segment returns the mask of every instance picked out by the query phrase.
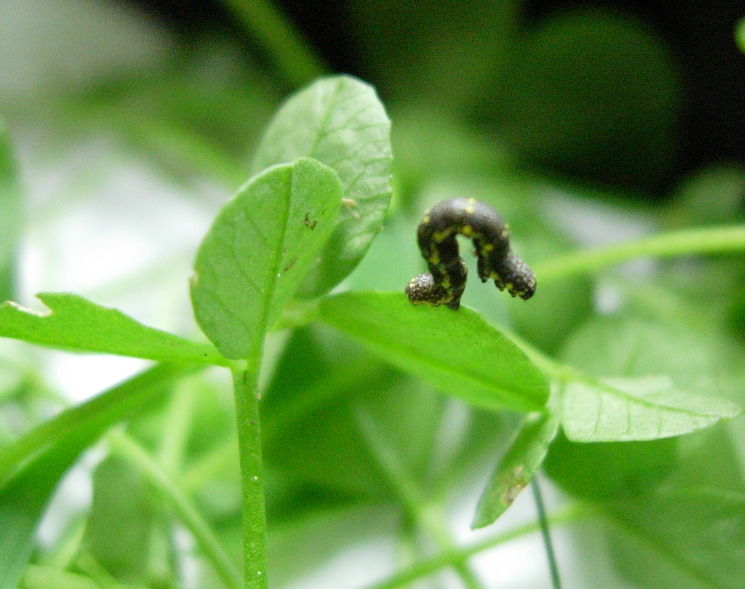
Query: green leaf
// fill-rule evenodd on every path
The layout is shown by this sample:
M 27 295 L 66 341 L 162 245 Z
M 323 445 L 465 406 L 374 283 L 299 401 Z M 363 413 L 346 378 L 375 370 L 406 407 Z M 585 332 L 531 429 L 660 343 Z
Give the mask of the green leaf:
M 300 157 L 311 157 L 335 169 L 341 181 L 345 202 L 331 237 L 299 292 L 306 296 L 317 296 L 325 293 L 349 274 L 366 252 L 374 236 L 380 231 L 391 194 L 391 167 L 390 122 L 372 87 L 352 77 L 335 76 L 321 79 L 288 99 L 270 123 L 259 145 L 253 164 L 254 174 L 274 164 L 291 162 Z
M 482 407 L 494 410 L 507 409 L 522 411 L 541 410 L 546 403 L 549 393 L 546 378 L 517 346 L 490 325 L 477 312 L 464 307 L 456 312 L 444 307 L 413 306 L 402 293 L 383 293 L 367 292 L 342 294 L 324 299 L 319 306 L 322 320 L 360 341 L 389 362 L 429 382 L 442 391 Z
M 11 299 L 14 294 L 15 287 L 14 266 L 20 233 L 23 226 L 21 219 L 21 194 L 16 167 L 12 152 L 6 126 L 0 117 L 0 210 L 3 214 L 0 214 L 0 301 Z
M 73 445 L 80 442 L 89 428 L 96 436 L 106 429 L 158 397 L 171 382 L 206 367 L 202 364 L 181 364 L 158 364 L 80 405 L 67 409 L 53 418 L 31 430 L 10 445 L 0 449 L 0 487 L 24 464 L 47 450 L 58 441 L 64 445 Z
M 255 353 L 262 341 L 266 330 L 272 325 L 295 292 L 331 231 L 341 200 L 342 188 L 334 170 L 310 158 L 300 158 L 292 164 L 277 165 L 250 179 L 221 210 L 198 250 L 191 287 L 191 296 L 196 318 L 203 331 L 225 356 L 232 359 L 244 359 Z
M 598 318 L 589 322 L 569 339 L 562 355 L 563 359 L 592 377 L 579 376 L 566 384 L 562 412 L 563 425 L 568 438 L 577 441 L 645 440 L 683 434 L 711 425 L 720 419 L 733 417 L 741 412 L 739 408 L 718 395 L 739 399 L 745 377 L 740 369 L 743 359 L 741 349 L 721 334 L 700 332 L 670 325 L 620 316 Z M 593 377 L 631 377 L 616 379 L 602 379 Z
M 745 382 L 745 356 L 739 344 L 730 339 L 726 333 L 710 328 L 704 331 L 685 326 L 656 322 L 652 317 L 602 316 L 589 321 L 569 338 L 561 354 L 562 360 L 595 377 L 644 377 L 650 375 L 667 374 L 679 388 L 698 393 L 719 393 L 737 402 L 743 398 L 743 386 Z M 695 307 L 681 310 L 682 315 L 694 312 Z
M 631 379 L 579 380 L 569 382 L 564 389 L 562 408 L 562 425 L 567 436 L 572 441 L 585 442 L 652 440 L 689 433 L 709 426 L 720 420 L 737 416 L 742 410 L 736 405 L 727 400 L 713 396 L 694 395 L 677 388 L 667 376 Z
M 695 589 L 717 588 L 736 589 L 742 588 L 745 558 L 745 492 L 701 487 L 690 490 L 662 490 L 654 496 L 615 511 L 612 515 L 622 526 L 631 528 L 634 537 L 614 542 L 613 551 L 619 570 L 637 586 L 664 589 L 676 589 L 680 587 Z
M 0 589 L 16 589 L 18 580 L 33 550 L 35 533 L 45 509 L 63 475 L 76 459 L 89 440 L 82 435 L 77 439 L 85 443 L 68 445 L 61 442 L 55 443 L 49 450 L 30 462 L 0 489 L 0 525 L 3 532 L 0 536 Z
M 83 539 L 83 545 L 104 569 L 116 579 L 133 583 L 147 583 L 148 577 L 147 572 L 151 554 L 151 544 L 153 529 L 157 519 L 157 511 L 142 476 L 123 458 L 116 456 L 109 456 L 96 467 L 93 476 L 93 499 Z
M 577 497 L 595 502 L 605 502 L 632 498 L 636 499 L 643 498 L 677 467 L 679 456 L 679 444 L 683 438 L 667 438 L 650 441 L 638 441 L 591 443 L 577 443 L 569 441 L 562 431 L 551 445 L 542 470 L 567 492 Z
M 689 444 L 678 449 L 675 468 L 659 487 L 650 492 L 651 485 L 647 485 L 647 495 L 635 499 L 609 503 L 606 507 L 611 523 L 621 525 L 611 527 L 612 553 L 616 566 L 623 576 L 638 586 L 666 589 L 689 588 L 738 588 L 742 586 L 745 558 L 745 484 L 740 460 L 741 450 L 731 434 L 737 428 L 718 427 L 685 439 Z
M 83 450 L 90 446 L 111 425 L 145 406 L 164 391 L 173 380 L 195 370 L 195 365 L 159 365 L 113 388 L 80 406 L 72 408 L 33 430 L 10 446 L 0 450 L 0 525 L 3 532 L 0 536 L 0 589 L 14 589 L 31 552 L 36 529 L 47 505 L 59 481 Z
M 726 424 L 679 438 L 669 438 L 652 442 L 570 443 L 561 434 L 551 447 L 544 469 L 566 491 L 592 502 L 594 512 L 604 517 L 596 519 L 598 531 L 609 540 L 608 554 L 619 574 L 635 587 L 706 589 L 741 586 L 745 544 L 742 502 L 745 490 L 738 445 L 731 434 L 739 429 L 733 424 Z M 588 586 L 607 587 L 607 571 L 596 567 L 587 581 Z M 584 543 L 588 530 L 580 530 L 577 535 Z
M 558 415 L 551 413 L 545 413 L 528 418 L 505 455 L 500 461 L 481 497 L 471 527 L 479 528 L 492 524 L 513 503 L 517 496 L 530 482 L 546 456 L 549 446 L 557 434 L 560 421 Z
M 39 313 L 9 301 L 0 305 L 0 336 L 22 340 L 32 343 L 79 352 L 104 353 L 163 361 L 209 363 L 225 365 L 225 361 L 211 345 L 192 342 L 172 334 L 153 328 L 145 326 L 118 310 L 97 305 L 77 295 L 60 293 L 42 293 L 36 296 L 49 308 L 50 313 Z

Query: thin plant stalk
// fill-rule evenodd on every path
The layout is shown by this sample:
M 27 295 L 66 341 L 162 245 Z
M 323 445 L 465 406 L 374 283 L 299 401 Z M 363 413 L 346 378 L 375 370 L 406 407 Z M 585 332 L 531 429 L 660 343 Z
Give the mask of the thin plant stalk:
M 724 254 L 745 251 L 745 224 L 721 227 L 689 229 L 657 234 L 651 236 L 602 247 L 574 252 L 532 265 L 533 270 L 541 283 L 561 279 L 580 274 L 588 274 L 616 264 L 639 258 L 662 258 L 706 254 Z
M 561 589 L 561 584 L 559 572 L 552 541 L 545 507 L 539 483 L 535 476 L 531 482 L 531 486 L 538 514 L 541 532 L 548 561 L 552 584 L 552 589 Z
M 245 589 L 268 589 L 267 574 L 266 525 L 265 499 L 264 495 L 258 384 L 260 352 L 246 368 L 234 368 L 233 374 L 242 488 L 244 579 Z
M 301 87 L 318 77 L 330 72 L 317 54 L 303 38 L 299 31 L 271 0 L 223 0 L 251 36 L 261 45 L 284 78 L 295 88 Z

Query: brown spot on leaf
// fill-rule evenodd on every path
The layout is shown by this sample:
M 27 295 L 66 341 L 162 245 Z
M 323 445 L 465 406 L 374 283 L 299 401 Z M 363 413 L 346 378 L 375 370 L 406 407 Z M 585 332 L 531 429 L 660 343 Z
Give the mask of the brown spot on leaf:
M 318 221 L 316 220 L 315 220 L 311 222 L 309 217 L 309 213 L 307 211 L 304 220 L 305 225 L 311 230 L 315 229 L 316 226 Z
M 299 258 L 295 257 L 283 268 L 282 272 L 286 272 L 292 268 L 297 261 L 297 259 Z

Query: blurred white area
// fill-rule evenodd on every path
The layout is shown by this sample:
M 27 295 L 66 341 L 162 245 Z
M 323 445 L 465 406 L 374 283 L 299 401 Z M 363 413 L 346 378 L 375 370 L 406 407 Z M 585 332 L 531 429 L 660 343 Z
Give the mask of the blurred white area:
M 545 217 L 558 226 L 568 228 L 571 237 L 578 245 L 586 247 L 600 247 L 633 240 L 653 233 L 658 229 L 654 221 L 640 211 L 631 210 L 598 200 L 579 200 L 574 196 L 555 188 L 548 188 L 545 195 L 552 205 L 545 208 Z M 595 293 L 595 309 L 600 313 L 610 313 L 622 307 L 625 297 L 615 282 L 605 282 L 601 279 L 597 281 Z M 652 275 L 659 264 L 659 260 L 640 258 L 623 263 L 614 271 L 630 278 L 646 278 Z
M 101 305 L 116 307 L 145 324 L 191 337 L 200 337 L 193 319 L 189 301 L 188 284 L 194 251 L 210 223 L 214 210 L 203 201 L 187 197 L 143 161 L 138 160 L 109 141 L 99 138 L 86 145 L 72 145 L 52 164 L 37 161 L 32 145 L 27 145 L 21 135 L 19 157 L 23 174 L 27 223 L 21 250 L 19 273 L 20 304 L 34 308 L 43 308 L 32 296 L 39 292 L 75 292 Z M 60 353 L 51 355 L 48 375 L 60 390 L 78 401 L 142 368 L 142 361 L 109 356 L 94 358 Z
M 54 86 L 70 88 L 93 77 L 116 70 L 139 68 L 155 64 L 170 42 L 165 32 L 146 19 L 137 17 L 118 3 L 94 0 L 0 0 L 0 102 L 27 97 Z
M 20 304 L 37 309 L 44 308 L 32 296 L 43 291 L 79 293 L 99 304 L 116 307 L 146 324 L 192 337 L 200 337 L 191 315 L 187 286 L 194 252 L 214 213 L 216 205 L 187 194 L 169 178 L 118 140 L 113 133 L 62 139 L 33 118 L 35 100 L 45 121 L 66 115 L 53 113 L 55 89 L 69 90 L 96 79 L 155 66 L 166 57 L 171 41 L 163 29 L 114 2 L 90 0 L 0 0 L 0 112 L 10 111 L 8 125 L 15 148 L 23 185 L 26 222 L 19 271 Z M 47 355 L 47 381 L 74 401 L 85 399 L 141 369 L 146 362 L 127 358 L 51 353 Z

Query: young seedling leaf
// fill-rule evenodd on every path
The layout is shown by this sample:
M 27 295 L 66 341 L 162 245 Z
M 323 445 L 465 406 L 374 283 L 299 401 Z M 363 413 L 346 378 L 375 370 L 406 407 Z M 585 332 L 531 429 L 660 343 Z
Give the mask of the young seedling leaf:
M 560 421 L 559 416 L 553 413 L 544 413 L 528 417 L 505 455 L 500 461 L 487 486 L 481 496 L 472 525 L 473 529 L 484 527 L 494 522 L 512 504 L 519 494 L 530 482 L 545 458 L 549 446 L 557 434 Z
M 301 158 L 290 164 L 277 165 L 254 177 L 221 210 L 199 248 L 191 288 L 191 296 L 196 318 L 203 331 L 225 356 L 232 359 L 245 359 L 254 352 L 263 340 L 266 329 L 271 326 L 297 289 L 333 228 L 341 200 L 342 189 L 335 170 L 309 158 Z
M 680 435 L 710 426 L 720 420 L 734 417 L 741 413 L 741 408 L 729 401 L 715 396 L 691 394 L 675 386 L 668 376 L 655 377 L 596 380 L 588 378 L 569 382 L 564 389 L 562 408 L 562 426 L 569 440 L 580 442 L 597 442 L 651 440 Z
M 14 294 L 14 272 L 15 260 L 20 232 L 23 226 L 21 222 L 21 193 L 18 180 L 17 171 L 6 128 L 2 119 L 0 119 L 0 211 L 3 211 L 0 215 L 0 301 L 12 298 Z
M 320 305 L 321 319 L 358 340 L 388 361 L 402 369 L 431 383 L 440 390 L 478 406 L 494 410 L 510 409 L 520 411 L 541 410 L 548 399 L 549 391 L 545 376 L 515 344 L 486 322 L 478 313 L 465 307 L 456 312 L 444 307 L 412 306 L 403 293 L 362 292 L 342 294 L 324 299 Z
M 145 326 L 118 310 L 100 306 L 78 295 L 62 293 L 41 293 L 36 296 L 50 311 L 46 313 L 40 313 L 8 301 L 0 305 L 0 337 L 17 339 L 41 345 L 73 351 L 112 354 L 162 361 L 225 364 L 225 360 L 212 345 L 192 342 L 164 331 Z
M 366 252 L 374 236 L 379 232 L 391 195 L 391 167 L 390 122 L 373 88 L 357 79 L 347 76 L 335 76 L 321 79 L 289 98 L 271 121 L 260 143 L 253 162 L 254 174 L 274 164 L 291 162 L 300 157 L 312 157 L 337 171 L 342 184 L 344 201 L 332 235 L 298 292 L 305 296 L 318 296 L 325 293 L 349 274 Z

